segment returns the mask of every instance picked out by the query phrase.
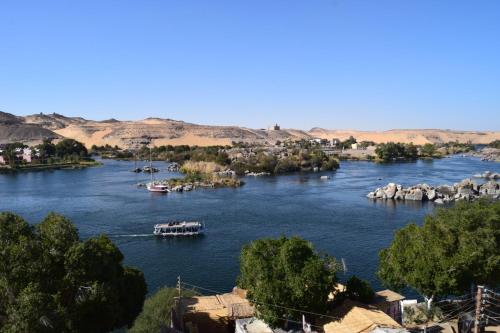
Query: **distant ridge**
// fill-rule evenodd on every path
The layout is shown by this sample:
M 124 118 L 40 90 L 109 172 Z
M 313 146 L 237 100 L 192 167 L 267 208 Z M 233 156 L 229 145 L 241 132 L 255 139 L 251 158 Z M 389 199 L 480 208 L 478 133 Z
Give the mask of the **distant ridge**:
M 404 130 L 398 129 L 383 131 L 331 130 L 315 127 L 308 131 L 289 129 L 272 130 L 256 129 L 234 126 L 214 126 L 194 124 L 176 120 L 152 117 L 137 121 L 121 121 L 113 118 L 101 121 L 88 120 L 81 117 L 68 117 L 57 113 L 49 114 L 40 113 L 23 117 L 0 111 L 0 143 L 19 141 L 30 143 L 38 142 L 45 138 L 72 138 L 82 142 L 88 147 L 108 144 L 126 148 L 135 148 L 144 144 L 163 145 L 167 144 L 176 145 L 182 144 L 203 146 L 212 145 L 229 145 L 234 141 L 238 142 L 269 143 L 273 144 L 278 141 L 320 138 L 327 139 L 335 138 L 343 140 L 353 136 L 359 141 L 373 141 L 377 143 L 390 141 L 420 144 L 456 141 L 466 143 L 485 144 L 495 140 L 500 140 L 500 132 L 460 131 L 450 130 L 428 129 L 419 130 L 409 129 Z

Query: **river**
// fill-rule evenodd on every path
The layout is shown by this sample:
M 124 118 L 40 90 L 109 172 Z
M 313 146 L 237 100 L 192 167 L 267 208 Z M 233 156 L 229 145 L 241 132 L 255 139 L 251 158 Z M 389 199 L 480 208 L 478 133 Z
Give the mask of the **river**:
M 377 164 L 370 162 L 344 161 L 336 172 L 314 173 L 300 173 L 288 175 L 244 178 L 246 183 L 242 188 L 204 189 L 184 193 L 154 194 L 134 185 L 148 180 L 148 175 L 131 173 L 133 162 L 104 160 L 104 166 L 79 170 L 59 170 L 0 175 L 0 211 L 13 211 L 32 223 L 38 223 L 50 210 L 64 214 L 76 224 L 83 239 L 103 233 L 109 235 L 125 255 L 126 264 L 138 267 L 144 272 L 150 293 L 164 285 L 174 286 L 177 276 L 190 283 L 216 290 L 227 291 L 234 287 L 239 268 L 238 258 L 242 245 L 259 238 L 297 235 L 311 241 L 317 249 L 345 261 L 347 272 L 338 274 L 341 279 L 353 274 L 370 281 L 377 290 L 381 286 L 375 275 L 379 250 L 389 245 L 396 230 L 411 222 L 422 223 L 424 215 L 432 212 L 435 204 L 416 202 L 412 203 L 373 201 L 364 197 L 368 192 L 389 182 L 397 182 L 406 186 L 424 182 L 433 185 L 456 182 L 486 170 L 499 172 L 499 164 L 466 157 L 456 156 L 449 158 L 402 163 Z M 152 236 L 153 224 L 172 219 L 196 219 L 205 222 L 208 231 L 204 237 L 185 239 L 158 239 Z M 166 172 L 166 163 L 155 162 L 162 171 L 154 176 L 159 178 L 181 176 Z M 320 180 L 320 175 L 330 175 L 330 180 Z

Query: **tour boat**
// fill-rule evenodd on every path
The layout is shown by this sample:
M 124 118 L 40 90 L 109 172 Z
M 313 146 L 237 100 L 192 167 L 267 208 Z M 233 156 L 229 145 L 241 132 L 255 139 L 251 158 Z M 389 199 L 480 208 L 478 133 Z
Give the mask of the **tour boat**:
M 194 236 L 203 234 L 205 227 L 203 223 L 198 221 L 175 221 L 162 224 L 156 224 L 154 227 L 154 235 L 161 236 Z

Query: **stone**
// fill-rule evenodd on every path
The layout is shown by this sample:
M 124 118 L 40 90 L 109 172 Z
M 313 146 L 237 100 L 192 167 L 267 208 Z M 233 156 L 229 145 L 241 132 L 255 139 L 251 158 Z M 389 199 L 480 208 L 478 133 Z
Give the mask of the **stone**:
M 394 183 L 390 183 L 387 187 L 387 188 L 384 192 L 388 200 L 389 199 L 393 199 L 395 195 L 396 191 L 396 185 Z
M 444 204 L 444 203 L 443 199 L 439 198 L 438 198 L 434 200 L 434 203 L 437 204 Z
M 415 189 L 414 189 L 407 194 L 405 196 L 405 200 L 422 201 L 423 197 L 423 193 L 421 189 L 417 188 Z
M 426 193 L 428 200 L 433 201 L 435 198 L 436 200 L 436 191 L 433 189 L 428 189 Z
M 405 194 L 402 190 L 398 190 L 395 194 L 394 199 L 397 200 L 404 200 L 405 198 Z

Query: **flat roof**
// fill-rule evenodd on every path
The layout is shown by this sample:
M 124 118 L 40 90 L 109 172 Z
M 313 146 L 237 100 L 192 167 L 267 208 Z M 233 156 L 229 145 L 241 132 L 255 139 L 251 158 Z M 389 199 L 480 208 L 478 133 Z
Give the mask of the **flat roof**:
M 393 290 L 385 289 L 387 290 L 377 291 L 375 294 L 375 303 L 400 301 L 404 299 L 405 299 L 405 297 L 396 292 L 392 291 Z

